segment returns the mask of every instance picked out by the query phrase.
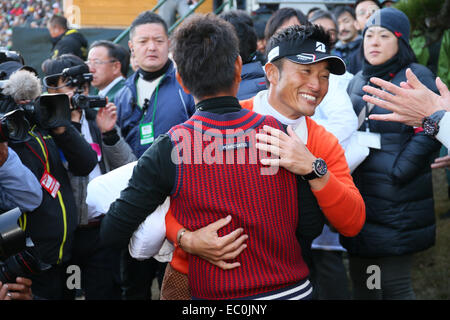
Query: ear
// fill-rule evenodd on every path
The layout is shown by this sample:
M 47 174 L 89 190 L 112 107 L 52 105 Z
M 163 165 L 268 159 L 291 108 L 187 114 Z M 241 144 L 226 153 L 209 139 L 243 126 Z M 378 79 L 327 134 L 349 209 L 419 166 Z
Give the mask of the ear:
M 235 62 L 235 79 L 236 83 L 240 83 L 242 79 L 241 77 L 242 69 L 242 65 L 243 65 L 241 56 L 239 54 Z
M 190 91 L 185 87 L 182 79 L 179 73 L 178 72 L 177 70 L 176 72 L 176 78 L 180 85 L 182 87 L 186 94 L 190 94 Z
M 121 73 L 122 66 L 120 61 L 117 61 L 113 63 L 113 73 L 118 75 L 122 74 Z
M 128 45 L 130 49 L 130 50 L 132 54 L 134 50 L 132 41 L 130 39 L 128 42 Z
M 271 85 L 273 84 L 275 85 L 278 83 L 279 79 L 279 75 L 280 75 L 278 67 L 277 67 L 273 64 L 269 62 L 264 66 L 265 70 L 266 76 L 268 80 Z

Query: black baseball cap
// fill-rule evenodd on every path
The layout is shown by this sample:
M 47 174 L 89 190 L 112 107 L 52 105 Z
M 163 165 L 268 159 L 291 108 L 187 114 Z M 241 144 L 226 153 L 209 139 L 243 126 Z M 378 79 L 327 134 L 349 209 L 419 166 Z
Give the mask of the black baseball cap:
M 330 54 L 330 49 L 323 43 L 310 38 L 305 39 L 301 39 L 281 41 L 279 45 L 275 46 L 268 54 L 268 62 L 273 62 L 282 58 L 286 58 L 295 63 L 302 64 L 311 64 L 326 60 L 328 61 L 330 72 L 337 75 L 343 75 L 346 71 L 346 66 L 343 60 L 338 56 Z
M 37 76 L 39 76 L 38 75 L 37 71 L 33 68 L 29 66 L 21 64 L 20 62 L 14 61 L 5 61 L 7 62 L 0 63 L 0 72 L 2 80 L 9 79 L 10 76 L 15 72 L 21 70 L 26 70 L 33 73 Z

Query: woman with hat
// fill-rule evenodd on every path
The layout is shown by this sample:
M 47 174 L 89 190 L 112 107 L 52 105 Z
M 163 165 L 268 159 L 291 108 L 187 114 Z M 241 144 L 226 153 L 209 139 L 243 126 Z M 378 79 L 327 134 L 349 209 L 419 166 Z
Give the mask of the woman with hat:
M 366 207 L 366 222 L 361 232 L 355 237 L 341 239 L 349 254 L 349 264 L 353 287 L 354 299 L 414 299 L 415 295 L 411 283 L 411 271 L 413 254 L 431 247 L 435 241 L 435 221 L 431 170 L 430 165 L 440 146 L 436 140 L 421 128 L 416 128 L 398 123 L 369 120 L 369 114 L 384 114 L 390 111 L 364 101 L 362 87 L 367 84 L 374 85 L 368 80 L 372 77 L 378 77 L 397 85 L 406 80 L 405 69 L 410 68 L 425 85 L 433 91 L 437 91 L 432 72 L 424 66 L 417 64 L 415 56 L 409 44 L 410 25 L 407 16 L 402 12 L 393 8 L 384 8 L 372 14 L 363 31 L 363 44 L 362 48 L 364 55 L 363 69 L 355 75 L 347 88 L 359 121 L 358 142 L 370 148 L 370 154 L 366 159 L 353 173 L 354 180 L 364 199 Z

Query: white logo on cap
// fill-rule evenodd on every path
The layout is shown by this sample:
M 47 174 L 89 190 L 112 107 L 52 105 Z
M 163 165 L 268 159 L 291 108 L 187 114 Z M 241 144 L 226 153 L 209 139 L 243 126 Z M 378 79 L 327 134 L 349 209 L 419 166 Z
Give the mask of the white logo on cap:
M 302 53 L 304 54 L 300 54 L 296 55 L 297 59 L 300 62 L 314 62 L 316 60 L 316 56 L 314 54 Z
M 324 53 L 326 53 L 326 48 L 324 44 L 320 42 L 316 42 L 316 51 Z

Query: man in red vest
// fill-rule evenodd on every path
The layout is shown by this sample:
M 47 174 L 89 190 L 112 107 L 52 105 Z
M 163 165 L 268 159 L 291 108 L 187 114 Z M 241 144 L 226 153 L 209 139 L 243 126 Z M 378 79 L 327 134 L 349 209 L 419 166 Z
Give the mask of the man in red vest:
M 256 152 L 256 135 L 261 132 L 272 132 L 282 139 L 283 125 L 271 116 L 263 116 L 240 106 L 236 96 L 239 85 L 242 62 L 239 55 L 238 41 L 231 25 L 212 15 L 192 17 L 176 30 L 174 39 L 173 56 L 177 66 L 178 79 L 185 90 L 194 96 L 197 111 L 188 121 L 171 129 L 168 134 L 160 136 L 139 160 L 127 187 L 110 209 L 102 223 L 102 237 L 105 244 L 126 246 L 131 235 L 147 215 L 170 196 L 171 204 L 170 211 L 177 220 L 190 231 L 198 230 L 219 219 L 231 216 L 231 222 L 218 231 L 220 237 L 241 227 L 248 236 L 247 248 L 238 256 L 239 268 L 225 270 L 194 255 L 189 255 L 189 282 L 193 297 L 200 299 L 260 298 L 269 299 L 310 299 L 312 290 L 308 277 L 309 272 L 296 237 L 298 222 L 298 200 L 296 176 L 278 165 L 284 165 L 282 153 L 280 163 L 263 152 Z M 334 207 L 336 201 L 344 200 L 344 206 L 351 207 L 351 214 L 333 221 L 350 235 L 358 233 L 364 222 L 364 204 L 349 175 L 342 149 L 332 135 L 306 117 L 304 127 L 310 130 L 308 144 L 312 151 L 303 146 L 299 154 L 302 163 L 294 165 L 291 169 L 311 182 L 311 190 L 324 208 Z M 330 71 L 337 72 L 345 66 L 327 54 L 325 44 L 307 40 L 307 50 L 319 50 L 316 60 L 310 61 L 312 70 L 302 73 L 310 79 L 300 86 L 309 90 L 296 90 L 302 108 L 296 111 L 304 115 L 311 115 L 326 93 L 328 84 L 327 79 Z M 277 69 L 275 60 L 280 60 L 280 64 L 291 63 L 306 67 L 297 56 L 299 48 L 306 41 L 295 38 L 279 44 L 278 52 L 273 52 L 269 59 Z M 347 182 L 339 181 L 314 154 L 316 150 L 330 158 L 334 168 L 338 162 L 341 171 L 348 174 Z M 180 230 L 177 245 L 182 244 L 184 231 Z M 265 167 L 264 161 L 275 161 L 275 166 Z M 278 96 L 290 100 L 288 90 Z M 292 59 L 301 62 L 286 62 L 283 58 Z M 299 36 L 312 35 L 302 30 Z M 337 152 L 337 156 L 328 156 L 329 152 Z M 296 134 L 289 128 L 289 137 Z M 334 218 L 338 215 L 331 209 Z

